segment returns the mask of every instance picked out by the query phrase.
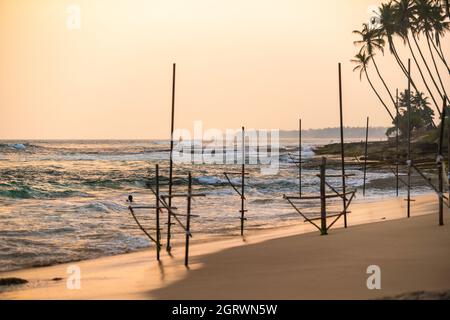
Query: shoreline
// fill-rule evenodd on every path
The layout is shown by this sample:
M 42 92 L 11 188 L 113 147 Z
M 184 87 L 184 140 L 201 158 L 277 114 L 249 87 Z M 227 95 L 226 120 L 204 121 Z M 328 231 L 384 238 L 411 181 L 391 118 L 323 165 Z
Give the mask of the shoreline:
M 173 257 L 169 257 L 163 250 L 161 264 L 156 262 L 154 249 L 147 249 L 136 252 L 46 267 L 26 269 L 0 273 L 0 278 L 16 277 L 28 280 L 28 284 L 20 286 L 0 289 L 0 299 L 153 299 L 166 289 L 184 281 L 188 281 L 192 274 L 199 270 L 207 268 L 208 264 L 205 260 L 212 256 L 218 256 L 230 250 L 250 250 L 249 248 L 273 241 L 286 241 L 291 237 L 304 237 L 313 239 L 320 242 L 322 239 L 311 225 L 307 224 L 299 217 L 299 224 L 291 226 L 267 230 L 249 232 L 244 239 L 237 237 L 209 242 L 196 243 L 191 246 L 190 260 L 191 264 L 190 269 L 186 270 L 183 265 L 184 251 L 181 246 L 174 247 Z M 353 205 L 349 217 L 350 229 L 342 230 L 341 220 L 331 232 L 352 234 L 352 228 L 375 225 L 376 222 L 389 223 L 394 221 L 405 220 L 405 204 L 401 197 L 388 200 L 358 202 Z M 436 212 L 436 198 L 434 194 L 417 197 L 413 205 L 413 217 L 422 217 L 426 216 L 437 223 L 437 216 L 427 216 Z M 68 290 L 65 285 L 68 278 L 67 267 L 75 264 L 81 268 L 82 285 L 80 290 Z M 236 267 L 230 265 L 230 270 Z M 57 277 L 60 281 L 53 281 Z
M 46 268 L 59 265 L 72 264 L 81 262 L 94 260 L 102 258 L 113 257 L 154 250 L 154 246 L 152 243 L 151 246 L 133 250 L 111 254 L 100 255 L 84 259 L 72 260 L 68 260 L 54 263 L 38 265 L 27 265 L 18 268 L 7 270 L 0 270 L 0 279 L 2 274 L 42 268 Z M 282 224 L 271 226 L 253 227 L 249 225 L 246 229 L 246 234 L 251 236 L 258 235 L 265 233 L 269 234 L 278 233 L 285 231 L 289 232 L 293 228 L 303 225 L 303 218 L 298 215 L 296 219 L 287 220 Z M 227 233 L 220 233 L 208 234 L 203 231 L 200 234 L 193 230 L 194 236 L 190 241 L 191 245 L 200 245 L 208 243 L 220 242 L 234 239 L 240 236 L 238 228 L 236 228 L 235 234 Z M 397 199 L 394 195 L 386 194 L 381 194 L 377 195 L 369 195 L 364 198 L 355 198 L 350 209 L 356 205 L 360 205 L 388 201 L 394 201 Z M 423 190 L 419 192 L 417 191 L 413 198 L 419 198 L 432 195 L 431 190 Z M 176 241 L 172 246 L 182 248 L 184 244 Z M 319 207 L 308 207 L 307 210 L 319 210 Z M 316 229 L 312 228 L 308 231 L 303 231 L 300 233 L 311 232 Z M 296 214 L 293 208 L 292 210 L 294 215 Z M 175 240 L 180 240 L 180 237 Z

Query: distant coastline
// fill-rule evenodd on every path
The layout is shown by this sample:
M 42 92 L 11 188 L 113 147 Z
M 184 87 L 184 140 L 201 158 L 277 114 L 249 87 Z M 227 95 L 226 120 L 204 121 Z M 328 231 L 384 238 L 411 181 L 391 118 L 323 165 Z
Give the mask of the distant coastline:
M 332 128 L 312 129 L 306 130 L 302 130 L 302 138 L 309 139 L 316 139 L 321 138 L 325 139 L 329 138 L 334 139 L 340 137 L 340 127 L 334 127 Z M 352 139 L 357 138 L 365 137 L 366 128 L 362 127 L 344 127 L 344 137 Z M 386 127 L 370 127 L 369 130 L 370 140 L 378 139 L 382 139 L 387 140 L 386 131 L 389 129 Z M 298 130 L 280 130 L 280 138 L 298 138 Z

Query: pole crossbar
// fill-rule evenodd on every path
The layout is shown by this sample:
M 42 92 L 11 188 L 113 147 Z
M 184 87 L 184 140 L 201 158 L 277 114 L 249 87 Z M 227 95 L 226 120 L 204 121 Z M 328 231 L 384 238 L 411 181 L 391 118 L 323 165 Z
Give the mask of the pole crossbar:
M 166 199 L 171 198 L 184 198 L 189 197 L 193 198 L 198 197 L 206 197 L 206 194 L 190 194 L 192 195 L 184 194 L 171 194 L 173 195 L 167 194 L 163 194 L 159 196 Z
M 158 209 L 156 208 L 162 209 L 156 206 L 130 206 L 133 210 L 137 210 L 152 209 Z M 173 210 L 177 210 L 179 208 L 175 207 L 170 208 Z
M 397 180 L 403 184 L 407 187 L 408 185 L 408 183 L 402 179 L 400 178 L 402 177 L 406 177 L 409 175 L 405 174 L 397 174 L 395 170 L 392 168 L 389 169 L 393 172 L 394 176 L 396 176 Z
M 335 217 L 340 216 L 344 213 L 340 211 L 338 212 L 327 212 L 327 218 L 331 218 Z M 312 221 L 314 221 L 321 220 L 322 218 L 320 215 L 320 213 L 315 213 L 314 216 L 308 218 Z M 352 213 L 349 211 L 347 211 L 347 213 Z M 306 219 L 305 222 L 307 222 Z
M 351 213 L 348 210 L 349 207 L 356 194 L 356 191 L 355 191 L 350 198 L 346 203 L 346 207 L 345 207 L 343 212 L 328 226 L 327 231 L 339 220 L 342 216 L 348 214 L 346 213 Z
M 348 177 L 353 177 L 356 175 L 354 174 L 345 174 L 343 175 L 327 175 L 324 177 L 329 178 L 333 178 Z M 315 175 L 318 177 L 320 177 L 320 174 Z
M 130 205 L 128 208 L 133 218 L 138 226 L 151 241 L 156 244 L 158 243 L 157 240 L 152 237 L 142 225 L 139 221 L 134 212 L 133 208 Z
M 306 221 L 310 223 L 314 226 L 320 231 L 322 231 L 322 230 L 314 221 L 310 219 L 299 209 L 298 208 L 291 200 L 291 198 L 287 197 L 284 198 L 290 203 L 290 204 L 305 220 Z
M 338 198 L 342 198 L 343 196 L 347 196 L 357 192 L 354 190 L 350 191 L 348 191 L 344 194 L 327 194 L 323 196 L 301 196 L 303 197 L 295 196 L 290 196 L 284 195 L 283 199 L 298 200 L 319 200 L 323 198 L 329 199 Z
M 340 193 L 328 183 L 326 181 L 326 158 L 323 158 L 320 168 L 320 196 L 293 196 L 283 195 L 283 197 L 294 209 L 298 213 L 304 218 L 306 222 L 310 223 L 321 232 L 322 235 L 327 235 L 331 227 L 344 215 L 352 212 L 348 211 L 348 210 L 356 194 L 357 190 L 347 190 L 343 193 Z M 304 213 L 294 202 L 295 200 L 299 201 L 306 200 L 321 200 L 321 210 L 319 218 L 315 213 L 314 217 L 308 216 L 312 213 Z M 341 198 L 346 200 L 346 204 L 342 211 L 335 212 L 327 211 L 326 206 L 326 199 Z M 327 225 L 327 218 L 336 218 L 328 227 Z M 326 194 L 326 187 L 328 187 L 336 194 Z M 321 227 L 313 221 L 321 220 Z
M 224 175 L 226 178 L 229 184 L 234 190 L 241 198 L 245 199 L 245 197 L 238 188 L 242 186 L 241 185 L 237 185 L 233 184 L 229 176 L 230 173 L 224 173 Z
M 431 182 L 431 178 L 427 177 L 418 167 L 413 164 L 411 164 L 411 166 L 425 181 L 437 194 L 441 194 L 437 187 Z

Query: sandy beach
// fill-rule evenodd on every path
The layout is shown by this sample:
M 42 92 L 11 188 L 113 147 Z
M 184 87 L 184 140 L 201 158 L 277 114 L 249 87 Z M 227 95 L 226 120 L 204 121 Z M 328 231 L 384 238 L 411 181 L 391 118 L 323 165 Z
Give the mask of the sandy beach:
M 16 277 L 28 280 L 26 285 L 1 289 L 0 299 L 368 299 L 389 297 L 421 291 L 436 292 L 450 290 L 450 259 L 446 258 L 450 255 L 450 218 L 445 208 L 446 227 L 438 227 L 437 212 L 437 200 L 435 195 L 418 196 L 413 205 L 413 218 L 405 219 L 405 203 L 402 198 L 354 204 L 349 218 L 350 228 L 345 229 L 339 224 L 326 237 L 322 236 L 299 218 L 299 224 L 291 227 L 250 233 L 244 240 L 240 237 L 193 245 L 191 249 L 191 267 L 187 271 L 183 265 L 183 248 L 175 247 L 172 258 L 163 253 L 161 264 L 156 262 L 154 249 L 139 252 L 67 264 L 1 273 L 0 278 Z M 381 290 L 368 290 L 366 284 L 369 276 L 366 272 L 369 265 L 378 265 L 381 269 Z M 77 290 L 67 290 L 67 267 L 77 265 L 81 271 L 81 288 Z

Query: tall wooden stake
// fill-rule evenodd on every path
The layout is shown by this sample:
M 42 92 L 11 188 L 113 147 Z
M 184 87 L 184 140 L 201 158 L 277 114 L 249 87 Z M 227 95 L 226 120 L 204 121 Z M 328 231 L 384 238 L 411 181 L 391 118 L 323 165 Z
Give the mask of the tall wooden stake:
M 399 194 L 399 93 L 397 88 L 396 93 L 396 195 L 398 198 Z
M 169 175 L 169 196 L 168 203 L 169 207 L 172 207 L 172 199 L 171 194 L 172 196 L 173 180 L 173 153 L 174 143 L 173 139 L 175 116 L 175 99 L 176 77 L 176 65 L 174 62 L 173 66 L 172 89 L 172 108 L 171 119 L 170 152 Z M 171 237 L 171 225 L 172 225 L 170 212 L 168 212 L 167 239 L 167 243 L 166 248 L 167 252 L 171 253 L 171 243 L 170 245 Z
M 444 97 L 443 102 L 443 108 L 441 116 L 442 117 L 441 121 L 440 134 L 438 152 L 437 167 L 438 171 L 439 205 L 439 225 L 442 226 L 444 225 L 443 208 L 444 204 L 443 185 L 443 165 L 444 161 L 443 152 L 443 143 L 445 126 L 446 110 L 446 97 Z
M 326 183 L 326 159 L 324 156 L 322 159 L 322 163 L 320 166 L 320 189 L 321 211 L 321 234 L 324 235 L 328 235 L 327 231 L 326 212 L 326 191 L 325 187 Z
M 299 171 L 299 195 L 301 198 L 302 194 L 302 119 L 299 119 L 299 159 L 299 163 L 298 167 Z
M 242 173 L 241 184 L 241 236 L 244 236 L 244 231 L 245 211 L 245 129 L 246 128 L 242 127 L 242 170 L 241 175 Z
M 341 156 L 342 178 L 342 183 L 344 198 L 343 196 L 344 219 L 344 225 L 346 229 L 347 227 L 347 211 L 346 209 L 347 207 L 346 202 L 347 204 L 347 199 L 345 195 L 346 193 L 346 187 L 345 164 L 344 141 L 344 131 L 343 110 L 343 106 L 342 83 L 342 77 L 341 64 L 340 62 L 338 66 L 339 80 L 339 94 L 340 116 L 340 127 L 341 149 Z
M 450 113 L 447 112 L 447 126 L 448 134 L 448 164 L 447 168 L 448 180 L 448 189 L 449 187 L 448 193 L 449 191 L 448 197 L 449 195 L 448 203 L 449 209 L 450 207 Z M 449 106 L 450 108 L 450 105 Z
M 407 155 L 408 167 L 408 180 L 407 201 L 407 217 L 410 218 L 411 216 L 411 167 L 412 163 L 411 154 L 411 61 L 412 60 L 408 59 L 408 78 L 407 101 L 407 111 L 408 115 L 407 119 L 408 125 L 408 151 Z
M 191 209 L 192 189 L 192 177 L 191 172 L 189 172 L 188 181 L 188 187 L 187 206 L 186 225 L 186 229 L 185 250 L 185 266 L 188 267 L 189 263 L 189 250 L 190 230 Z
M 367 168 L 368 149 L 369 127 L 369 117 L 367 117 L 366 134 L 365 147 L 365 151 L 364 170 L 364 179 L 363 192 L 363 196 L 367 195 L 366 194 L 366 186 Z
M 160 239 L 161 241 L 161 236 L 160 231 L 161 233 L 160 226 L 160 205 L 159 201 L 160 196 L 159 183 L 159 166 L 160 165 L 156 164 L 156 170 L 155 168 L 156 174 L 156 184 L 155 188 L 156 204 L 155 209 L 156 207 L 156 232 L 157 252 L 157 260 L 160 261 L 160 252 L 161 246 Z

